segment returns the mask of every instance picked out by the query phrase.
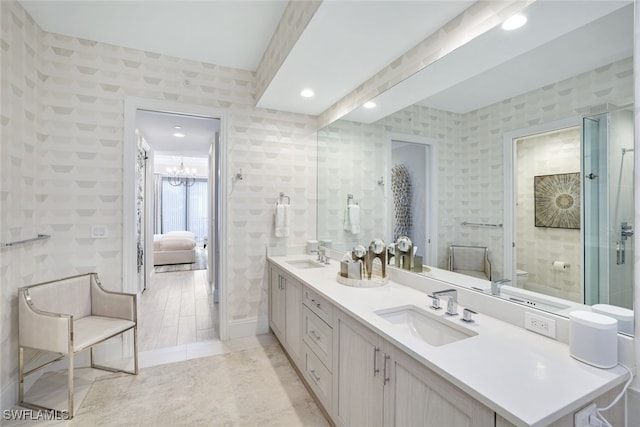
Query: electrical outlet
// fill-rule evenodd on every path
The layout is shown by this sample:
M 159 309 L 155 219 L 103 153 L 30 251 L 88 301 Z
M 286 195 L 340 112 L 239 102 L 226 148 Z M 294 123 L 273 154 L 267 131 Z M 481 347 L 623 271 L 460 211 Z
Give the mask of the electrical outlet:
M 596 405 L 597 404 L 593 403 L 581 410 L 575 413 L 574 418 L 574 427 L 587 427 L 591 426 L 589 420 L 592 415 L 595 416 L 596 414 Z
M 552 319 L 534 314 L 527 312 L 525 314 L 525 328 L 532 331 L 552 338 L 556 338 L 556 321 Z

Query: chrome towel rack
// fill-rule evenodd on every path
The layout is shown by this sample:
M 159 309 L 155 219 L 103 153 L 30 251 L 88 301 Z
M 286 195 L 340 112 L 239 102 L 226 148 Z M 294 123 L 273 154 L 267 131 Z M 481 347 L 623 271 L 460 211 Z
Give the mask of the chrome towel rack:
M 466 221 L 461 223 L 462 226 L 476 227 L 489 228 L 502 228 L 503 224 L 484 223 L 466 222 Z
M 276 202 L 276 205 L 284 203 L 284 199 L 286 199 L 286 204 L 289 205 L 290 205 L 290 197 L 283 192 L 280 192 L 279 194 L 279 198 Z
M 8 242 L 2 243 L 1 242 L 0 247 L 11 247 L 36 241 L 44 240 L 49 238 L 52 236 L 45 234 L 39 234 L 35 237 L 18 241 Z

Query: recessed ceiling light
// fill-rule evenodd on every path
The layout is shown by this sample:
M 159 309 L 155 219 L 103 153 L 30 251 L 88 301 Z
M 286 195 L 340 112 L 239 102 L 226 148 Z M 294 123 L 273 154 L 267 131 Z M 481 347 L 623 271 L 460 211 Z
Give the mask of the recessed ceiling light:
M 183 138 L 185 135 L 182 133 L 177 132 L 172 135 L 179 138 Z
M 367 101 L 363 106 L 364 108 L 371 109 L 376 107 L 376 103 L 372 101 Z
M 178 130 L 181 129 L 181 126 L 176 125 L 175 127 L 174 125 L 174 129 Z
M 523 26 L 527 22 L 527 18 L 523 15 L 517 14 L 508 18 L 503 22 L 502 27 L 503 29 L 508 31 L 517 29 Z
M 305 89 L 301 91 L 300 95 L 307 98 L 315 96 L 313 90 L 309 89 Z

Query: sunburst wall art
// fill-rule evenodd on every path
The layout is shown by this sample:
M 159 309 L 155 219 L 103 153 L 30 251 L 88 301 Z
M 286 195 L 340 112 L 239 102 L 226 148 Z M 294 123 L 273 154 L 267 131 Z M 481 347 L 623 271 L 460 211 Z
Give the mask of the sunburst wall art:
M 541 227 L 575 229 L 580 229 L 580 173 L 567 173 L 561 174 L 538 176 L 534 176 L 535 218 L 535 227 Z

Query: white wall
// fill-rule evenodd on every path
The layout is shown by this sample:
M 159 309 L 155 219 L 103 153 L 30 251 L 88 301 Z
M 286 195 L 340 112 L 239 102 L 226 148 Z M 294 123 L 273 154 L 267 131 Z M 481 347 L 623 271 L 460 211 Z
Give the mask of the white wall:
M 125 96 L 209 106 L 228 110 L 228 169 L 232 173 L 242 168 L 246 178 L 236 185 L 224 183 L 224 190 L 228 195 L 229 225 L 227 297 L 230 324 L 248 325 L 253 332 L 267 321 L 267 287 L 265 245 L 273 242 L 273 205 L 281 190 L 291 195 L 294 217 L 288 244 L 301 244 L 316 233 L 316 166 L 315 119 L 307 116 L 255 108 L 255 73 L 42 32 L 16 1 L 2 1 L 0 6 L 2 23 L 2 178 L 0 194 L 2 241 L 32 236 L 37 232 L 51 234 L 49 241 L 3 250 L 0 262 L 2 323 L 0 376 L 3 387 L 3 408 L 17 395 L 14 391 L 17 368 L 17 288 L 24 285 L 96 270 L 107 288 L 122 289 L 123 121 Z M 103 224 L 108 227 L 109 239 L 90 239 L 91 224 Z M 187 86 L 183 84 L 185 77 L 192 83 Z

